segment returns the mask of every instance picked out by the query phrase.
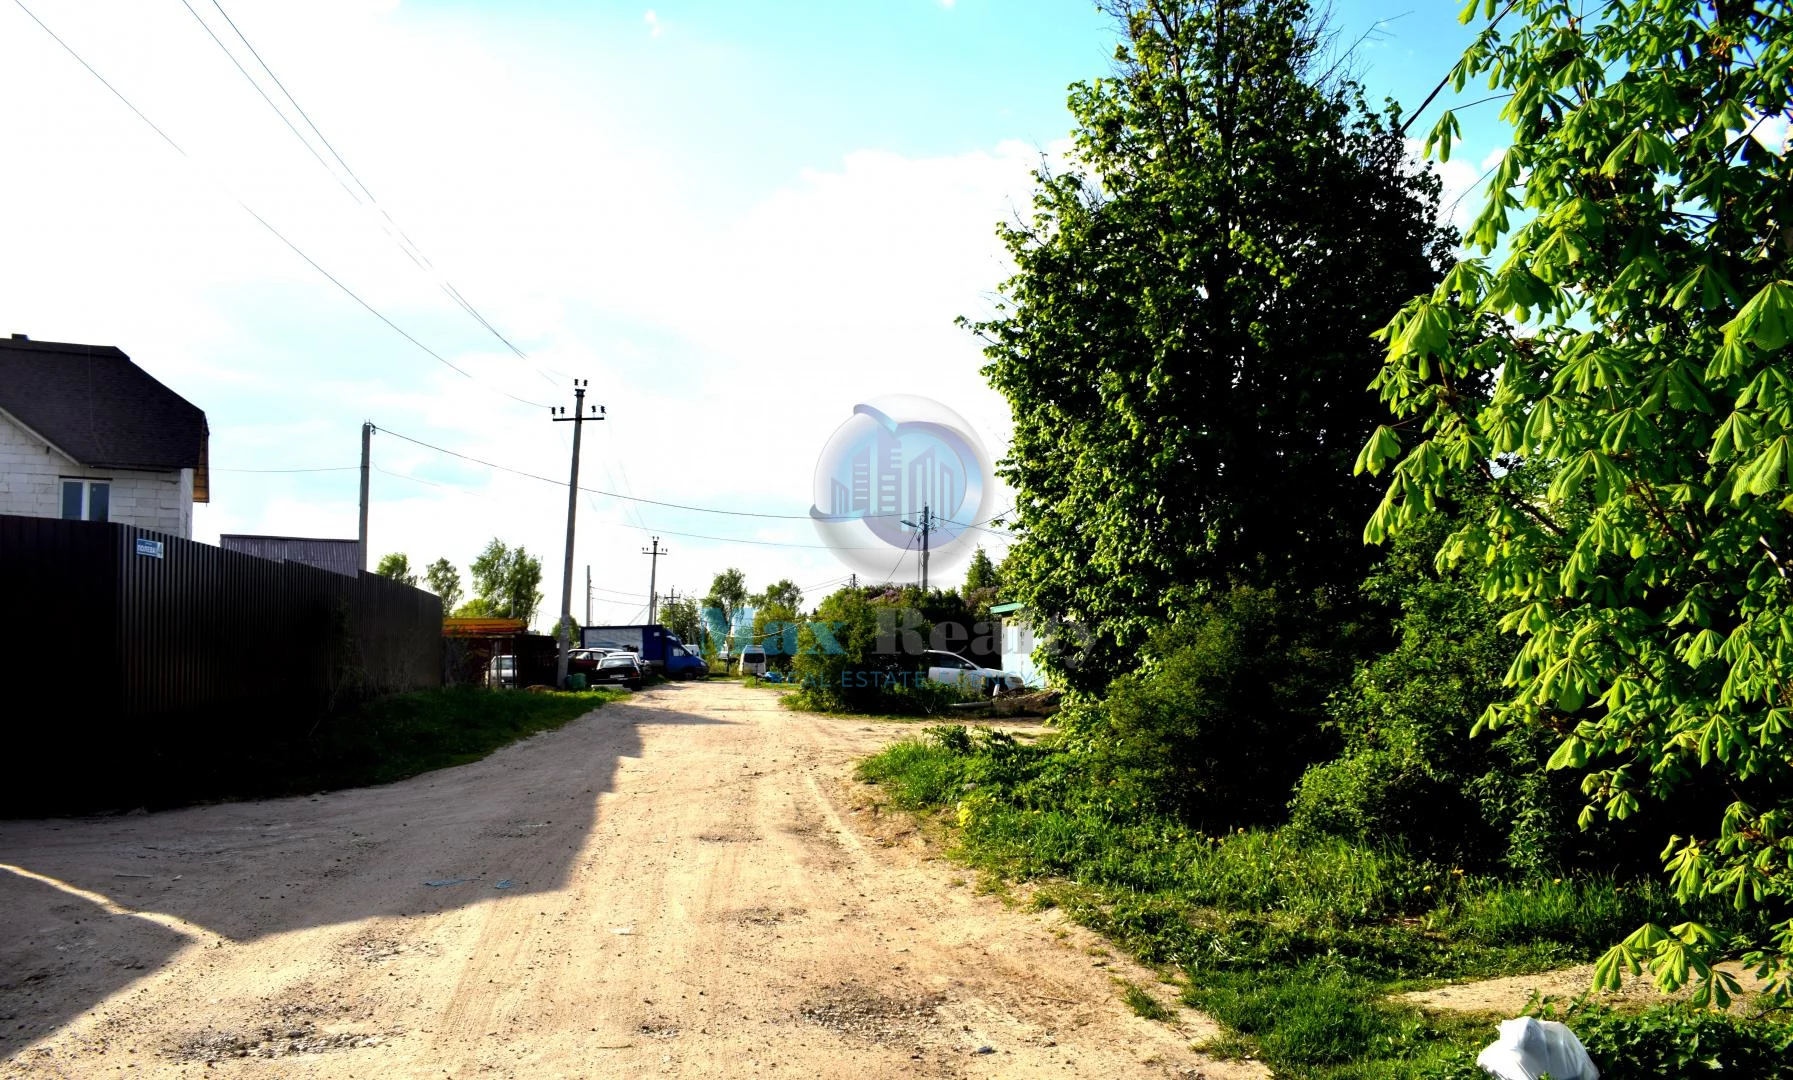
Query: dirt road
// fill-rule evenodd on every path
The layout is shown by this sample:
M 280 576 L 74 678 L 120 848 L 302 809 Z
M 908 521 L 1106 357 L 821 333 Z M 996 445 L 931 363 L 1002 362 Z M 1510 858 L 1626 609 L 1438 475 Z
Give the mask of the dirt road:
M 1207 1033 L 1193 1015 L 1179 1028 L 1135 1018 L 1118 999 L 1117 974 L 1170 994 L 1052 914 L 1027 913 L 979 895 L 898 821 L 867 808 L 872 791 L 850 780 L 852 761 L 903 733 L 892 725 L 788 713 L 766 691 L 715 683 L 660 686 L 471 765 L 380 788 L 97 820 L 0 822 L 0 1076 L 577 1076 L 644 1074 L 811 1076 L 1247 1076 L 1253 1068 L 1204 1061 L 1187 1046 Z

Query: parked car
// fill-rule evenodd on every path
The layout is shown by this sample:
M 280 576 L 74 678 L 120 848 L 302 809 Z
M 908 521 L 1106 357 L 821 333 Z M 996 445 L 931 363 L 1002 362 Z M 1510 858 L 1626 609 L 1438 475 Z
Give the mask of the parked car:
M 660 671 L 669 677 L 708 674 L 703 661 L 694 651 L 684 646 L 680 639 L 660 624 L 636 624 L 582 627 L 581 644 L 590 647 L 624 647 L 635 653 L 645 670 Z
M 623 685 L 632 690 L 640 690 L 643 684 L 643 670 L 638 659 L 632 653 L 624 652 L 606 654 L 599 662 L 594 674 L 588 676 L 588 684 L 594 686 Z
M 747 645 L 742 648 L 739 659 L 739 673 L 743 675 L 764 675 L 767 670 L 767 658 L 763 647 L 756 645 Z
M 930 649 L 924 656 L 929 680 L 937 682 L 955 684 L 992 696 L 1022 690 L 1025 685 L 1024 679 L 1016 674 L 982 666 L 955 653 Z
M 585 674 L 589 680 L 598 670 L 604 657 L 620 653 L 627 655 L 634 655 L 622 649 L 592 648 L 577 648 L 569 650 L 568 672 Z
M 516 657 L 511 655 L 491 656 L 486 673 L 486 684 L 488 688 L 496 689 L 505 688 L 514 688 L 518 685 L 517 676 Z

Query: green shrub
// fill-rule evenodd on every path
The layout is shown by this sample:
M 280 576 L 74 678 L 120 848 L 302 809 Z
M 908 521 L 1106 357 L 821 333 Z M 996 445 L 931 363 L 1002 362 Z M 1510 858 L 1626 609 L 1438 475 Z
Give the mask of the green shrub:
M 1097 782 L 1128 787 L 1157 810 L 1216 827 L 1280 817 L 1292 784 L 1307 765 L 1327 755 L 1332 741 L 1321 729 L 1327 696 L 1349 674 L 1359 630 L 1322 593 L 1283 595 L 1276 590 L 1239 587 L 1220 597 L 1196 605 L 1152 636 L 1142 669 L 1113 681 L 1104 699 L 1075 702 L 1060 715 L 1069 748 L 1084 752 Z
M 813 618 L 831 627 L 825 639 L 818 636 L 812 623 L 805 623 L 798 634 L 798 653 L 791 659 L 790 673 L 798 688 L 784 700 L 793 708 L 827 712 L 874 713 L 905 715 L 932 715 L 964 697 L 960 689 L 931 684 L 922 678 L 921 655 L 902 646 L 926 641 L 932 626 L 923 619 L 918 623 L 902 623 L 905 611 L 920 615 L 922 598 L 915 589 L 876 591 L 865 589 L 842 589 L 822 600 Z M 899 626 L 915 637 L 906 639 L 895 631 Z
M 1493 737 L 1470 735 L 1476 719 L 1503 692 L 1502 684 L 1517 642 L 1498 630 L 1499 613 L 1487 606 L 1467 571 L 1437 572 L 1430 556 L 1454 522 L 1486 512 L 1484 497 L 1473 493 L 1458 507 L 1441 507 L 1425 529 L 1402 535 L 1364 586 L 1367 596 L 1400 612 L 1390 649 L 1362 664 L 1330 703 L 1330 726 L 1344 743 L 1338 759 L 1311 767 L 1301 779 L 1291 806 L 1293 821 L 1303 829 L 1377 843 L 1395 843 L 1424 856 L 1451 863 L 1483 867 L 1501 865 L 1537 876 L 1575 864 L 1604 846 L 1601 836 L 1584 836 L 1574 822 L 1581 800 L 1572 779 L 1544 770 L 1554 739 L 1545 731 L 1508 729 Z
M 1793 1077 L 1793 1022 L 1700 1011 L 1681 1005 L 1660 1006 L 1640 1013 L 1625 1013 L 1593 1005 L 1559 1010 L 1548 1004 L 1530 1010 L 1537 1016 L 1564 1021 L 1582 1041 L 1604 1080 L 1708 1080 L 1713 1077 L 1746 1077 L 1750 1080 L 1785 1080 Z M 1474 1064 L 1475 1050 L 1465 1048 L 1428 1075 L 1429 1080 L 1487 1080 L 1487 1074 Z M 1494 1032 L 1489 1030 L 1483 1044 L 1492 1040 Z

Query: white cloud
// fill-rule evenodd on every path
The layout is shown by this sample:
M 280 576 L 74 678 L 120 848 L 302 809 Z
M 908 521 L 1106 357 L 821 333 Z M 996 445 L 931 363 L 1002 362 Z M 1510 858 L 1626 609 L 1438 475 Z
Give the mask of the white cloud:
M 1432 170 L 1442 181 L 1439 206 L 1440 220 L 1453 226 L 1460 232 L 1464 232 L 1479 214 L 1486 198 L 1486 181 L 1491 178 L 1491 172 L 1504 157 L 1505 150 L 1500 148 L 1490 151 L 1474 164 L 1459 153 L 1463 146 L 1459 139 L 1452 146 L 1453 154 L 1448 162 L 1423 159 L 1421 152 L 1425 143 L 1419 138 L 1405 139 L 1406 150 L 1414 168 Z
M 643 21 L 650 29 L 650 36 L 656 38 L 661 35 L 663 27 L 657 14 L 653 8 L 644 12 Z

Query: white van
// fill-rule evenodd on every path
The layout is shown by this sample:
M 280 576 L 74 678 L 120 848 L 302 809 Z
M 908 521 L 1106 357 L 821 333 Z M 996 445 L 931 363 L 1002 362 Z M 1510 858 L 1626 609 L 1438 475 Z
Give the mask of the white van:
M 756 645 L 747 645 L 742 648 L 739 660 L 739 672 L 743 675 L 758 675 L 763 676 L 767 670 L 767 656 L 762 646 Z

